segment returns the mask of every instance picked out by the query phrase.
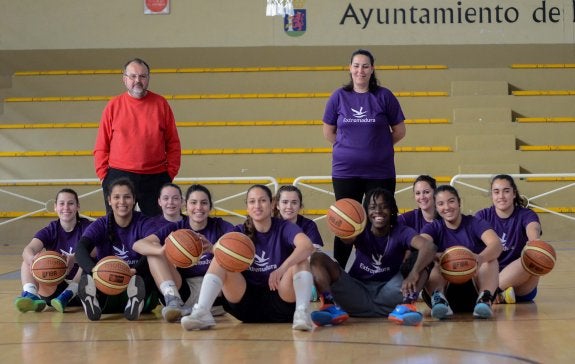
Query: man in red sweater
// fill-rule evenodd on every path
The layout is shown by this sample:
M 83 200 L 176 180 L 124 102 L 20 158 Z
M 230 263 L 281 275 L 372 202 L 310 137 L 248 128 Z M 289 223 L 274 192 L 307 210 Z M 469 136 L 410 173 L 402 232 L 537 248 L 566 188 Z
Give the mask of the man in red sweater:
M 96 173 L 102 183 L 107 211 L 110 211 L 107 186 L 117 178 L 128 177 L 136 187 L 138 206 L 143 213 L 150 216 L 157 215 L 162 212 L 157 202 L 159 192 L 163 184 L 172 181 L 179 171 L 181 160 L 181 145 L 172 110 L 165 98 L 148 90 L 150 71 L 148 64 L 143 60 L 136 58 L 127 62 L 124 67 L 123 82 L 128 91 L 111 99 L 103 111 L 94 150 L 94 158 Z

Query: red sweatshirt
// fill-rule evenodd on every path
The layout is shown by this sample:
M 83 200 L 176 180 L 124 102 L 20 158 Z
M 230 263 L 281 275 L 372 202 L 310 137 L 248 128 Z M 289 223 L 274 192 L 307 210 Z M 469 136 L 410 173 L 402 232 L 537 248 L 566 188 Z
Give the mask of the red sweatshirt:
M 172 111 L 167 101 L 161 96 L 150 91 L 141 99 L 131 97 L 127 92 L 115 97 L 108 103 L 103 112 L 94 149 L 94 160 L 96 173 L 100 180 L 104 180 L 109 167 L 139 174 L 155 174 L 167 171 L 172 179 L 176 176 L 179 170 L 181 161 L 181 145 Z

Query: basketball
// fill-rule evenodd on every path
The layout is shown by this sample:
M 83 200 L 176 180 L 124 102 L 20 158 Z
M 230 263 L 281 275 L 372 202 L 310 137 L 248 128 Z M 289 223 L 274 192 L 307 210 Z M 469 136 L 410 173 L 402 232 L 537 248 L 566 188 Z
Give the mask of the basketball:
M 249 268 L 254 259 L 255 253 L 255 247 L 251 239 L 243 233 L 237 232 L 230 232 L 223 235 L 214 246 L 214 256 L 219 265 L 225 269 L 232 272 L 242 272 Z
M 445 250 L 445 251 L 440 258 L 440 271 L 442 275 L 448 282 L 456 284 L 462 284 L 472 279 L 477 269 L 477 263 L 475 255 L 472 251 L 465 247 L 461 246 L 454 246 Z
M 365 211 L 362 205 L 355 200 L 349 198 L 345 198 L 336 201 L 335 203 L 331 205 L 327 213 L 327 224 L 330 231 L 334 233 L 337 237 L 344 238 L 351 238 L 360 234 L 364 229 L 367 221 Z
M 92 273 L 96 288 L 101 292 L 107 295 L 118 295 L 125 291 L 132 276 L 132 273 L 128 264 L 123 260 L 115 256 L 107 256 L 100 260 L 93 269 Z
M 66 258 L 57 252 L 53 251 L 44 251 L 39 253 L 33 262 L 31 268 L 32 275 L 37 282 L 42 284 L 52 286 L 57 285 L 63 281 L 67 272 L 67 262 Z
M 177 267 L 182 268 L 187 268 L 196 264 L 201 256 L 203 251 L 202 242 L 200 236 L 190 229 L 179 229 L 169 234 L 165 241 L 165 253 L 169 261 Z
M 543 241 L 529 241 L 523 249 L 521 256 L 521 261 L 524 269 L 531 274 L 537 276 L 541 276 L 550 272 L 554 267 L 556 260 L 556 253 L 554 249 L 550 244 Z

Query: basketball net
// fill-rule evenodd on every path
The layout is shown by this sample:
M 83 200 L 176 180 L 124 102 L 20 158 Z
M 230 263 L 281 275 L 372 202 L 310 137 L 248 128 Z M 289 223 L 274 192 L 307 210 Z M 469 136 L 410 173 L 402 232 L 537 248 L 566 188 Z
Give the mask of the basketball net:
M 291 16 L 295 15 L 294 14 L 293 0 L 267 0 L 266 16 L 279 16 L 283 17 L 286 15 Z

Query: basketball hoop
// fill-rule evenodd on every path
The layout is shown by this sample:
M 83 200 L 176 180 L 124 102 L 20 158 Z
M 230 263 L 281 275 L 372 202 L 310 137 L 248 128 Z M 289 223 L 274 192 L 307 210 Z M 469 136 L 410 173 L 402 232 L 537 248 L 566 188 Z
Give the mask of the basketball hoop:
M 267 0 L 266 16 L 279 16 L 283 17 L 286 15 L 291 16 L 295 15 L 294 14 L 293 0 Z

